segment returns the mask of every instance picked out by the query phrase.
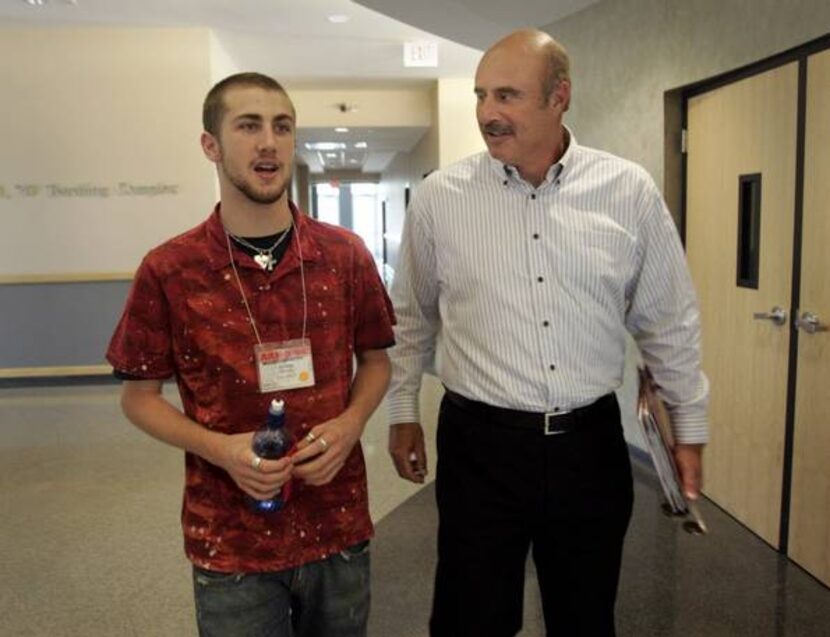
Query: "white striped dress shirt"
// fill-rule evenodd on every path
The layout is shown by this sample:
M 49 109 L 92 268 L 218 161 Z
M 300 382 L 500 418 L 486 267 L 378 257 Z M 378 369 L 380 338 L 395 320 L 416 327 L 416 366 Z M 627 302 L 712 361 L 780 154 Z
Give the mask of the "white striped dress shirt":
M 404 225 L 400 258 L 391 293 L 397 314 L 396 345 L 391 351 L 393 374 L 388 402 L 391 423 L 419 422 L 418 397 L 422 374 L 434 367 L 445 387 L 466 397 L 492 405 L 533 412 L 562 411 L 585 405 L 622 385 L 626 329 L 634 336 L 670 410 L 678 442 L 701 443 L 707 440 L 706 406 L 709 386 L 700 368 L 700 328 L 696 298 L 677 230 L 653 180 L 641 167 L 612 155 L 578 145 L 571 134 L 569 147 L 538 189 L 521 179 L 517 171 L 482 152 L 431 175 L 414 191 Z

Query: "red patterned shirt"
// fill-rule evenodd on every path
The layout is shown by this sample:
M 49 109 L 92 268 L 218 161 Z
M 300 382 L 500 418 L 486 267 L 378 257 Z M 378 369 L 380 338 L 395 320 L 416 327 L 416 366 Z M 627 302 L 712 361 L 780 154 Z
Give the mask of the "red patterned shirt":
M 292 207 L 295 223 L 291 245 L 273 272 L 264 271 L 247 255 L 235 249 L 232 253 L 262 342 L 282 342 L 302 336 L 303 298 L 298 242 L 301 246 L 307 298 L 307 337 L 311 341 L 316 384 L 309 388 L 259 393 L 253 352 L 256 339 L 230 264 L 227 241 L 218 207 L 206 222 L 150 251 L 138 270 L 123 314 L 106 354 L 116 372 L 142 379 L 176 378 L 186 415 L 210 430 L 231 434 L 255 430 L 264 423 L 270 401 L 277 397 L 286 400 L 287 428 L 298 438 L 315 425 L 339 415 L 348 405 L 355 352 L 392 346 L 394 313 L 372 258 L 359 238 L 346 230 L 312 220 Z M 246 505 L 245 496 L 226 472 L 191 453 L 186 454 L 186 477 L 182 518 L 186 554 L 196 566 L 223 572 L 279 571 L 323 558 L 370 537 L 373 531 L 369 515 L 364 460 L 358 443 L 334 480 L 326 486 L 294 485 L 291 500 L 281 512 L 269 515 L 252 512 Z

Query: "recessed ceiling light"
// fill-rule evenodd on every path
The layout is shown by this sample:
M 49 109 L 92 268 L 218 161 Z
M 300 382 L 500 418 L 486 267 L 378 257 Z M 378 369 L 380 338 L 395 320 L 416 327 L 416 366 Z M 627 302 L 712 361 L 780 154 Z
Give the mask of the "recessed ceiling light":
M 350 130 L 346 127 L 338 127 L 333 130 L 338 133 L 348 133 L 349 131 Z
M 354 143 L 354 148 L 359 149 L 364 149 L 368 147 L 368 146 L 367 142 L 363 141 L 359 142 Z
M 346 148 L 346 144 L 342 142 L 311 142 L 313 143 L 306 142 L 305 147 L 307 150 L 324 151 L 341 150 Z
M 349 21 L 349 16 L 342 14 L 333 14 L 328 16 L 328 21 L 335 24 L 341 24 Z
M 42 6 L 46 4 L 46 0 L 24 0 L 28 5 L 33 6 Z

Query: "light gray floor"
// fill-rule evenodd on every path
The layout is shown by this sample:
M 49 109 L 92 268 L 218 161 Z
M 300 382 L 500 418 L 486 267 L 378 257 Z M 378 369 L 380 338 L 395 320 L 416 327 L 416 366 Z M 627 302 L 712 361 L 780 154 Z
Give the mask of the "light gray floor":
M 830 637 L 830 591 L 783 557 L 712 504 L 704 502 L 701 507 L 712 533 L 705 537 L 690 536 L 660 511 L 656 479 L 650 471 L 635 463 L 635 511 L 626 541 L 617 606 L 618 637 Z M 373 601 L 376 611 L 369 620 L 371 637 L 425 637 L 432 585 L 431 574 L 434 566 L 436 518 L 433 489 L 430 485 L 383 519 L 378 525 L 373 551 Z M 526 574 L 524 626 L 520 637 L 541 637 L 545 634 L 535 574 L 529 563 Z
M 120 413 L 117 385 L 99 385 L 50 388 L 0 389 L 0 632 L 0 636 L 168 636 L 195 635 L 189 564 L 183 554 L 179 520 L 183 474 L 183 454 L 152 439 L 130 425 Z M 379 521 L 422 487 L 399 480 L 387 455 L 387 431 L 380 408 L 367 425 L 363 438 L 370 488 L 372 518 Z M 425 385 L 425 416 L 434 419 L 432 394 L 440 390 L 434 381 Z M 166 386 L 165 393 L 173 402 L 178 401 L 174 386 Z
M 182 553 L 179 513 L 183 465 L 182 454 L 146 437 L 125 422 L 118 409 L 116 385 L 0 390 L 0 636 L 195 636 L 188 564 Z M 681 636 L 824 637 L 830 636 L 830 592 L 713 506 L 703 507 L 714 533 L 705 539 L 688 536 L 661 514 L 652 475 L 636 469 L 637 504 L 627 543 L 618 608 L 619 635 L 626 637 Z M 434 565 L 435 512 L 433 490 L 403 483 L 394 474 L 386 454 L 386 430 L 379 415 L 368 424 L 364 440 L 377 536 L 373 546 L 373 608 L 370 637 L 425 637 Z M 538 598 L 529 568 L 524 637 L 543 636 Z M 429 384 L 427 394 L 434 395 L 438 387 Z

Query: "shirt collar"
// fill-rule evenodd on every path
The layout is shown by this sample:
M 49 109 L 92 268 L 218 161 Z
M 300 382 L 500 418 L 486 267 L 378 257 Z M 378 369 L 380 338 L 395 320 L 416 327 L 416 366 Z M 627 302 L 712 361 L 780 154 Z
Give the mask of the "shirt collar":
M 575 150 L 578 145 L 576 138 L 568 127 L 563 125 L 566 137 L 567 145 L 565 151 L 560 159 L 549 167 L 546 177 L 540 186 L 540 188 L 559 179 L 560 180 L 566 176 L 569 168 L 573 163 L 573 158 L 577 151 Z M 492 169 L 498 177 L 506 185 L 511 182 L 518 181 L 522 181 L 518 171 L 514 166 L 506 164 L 488 154 L 488 158 Z
M 274 272 L 281 272 L 299 267 L 299 257 L 298 242 L 301 248 L 302 257 L 304 262 L 312 262 L 321 258 L 322 252 L 317 241 L 312 235 L 312 227 L 308 218 L 293 202 L 289 202 L 290 209 L 294 223 L 294 230 L 290 245 Z M 206 222 L 207 240 L 210 265 L 213 270 L 218 270 L 230 265 L 230 259 L 227 235 L 221 219 L 221 202 L 216 204 L 213 212 Z M 239 267 L 247 267 L 259 270 L 260 268 L 251 257 L 237 250 L 232 252 Z

